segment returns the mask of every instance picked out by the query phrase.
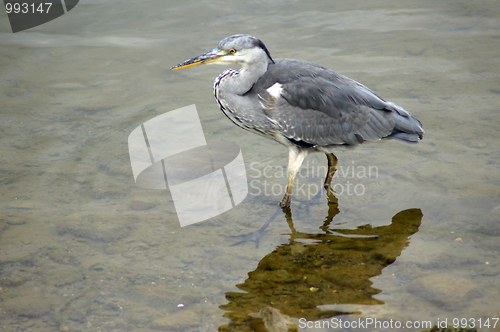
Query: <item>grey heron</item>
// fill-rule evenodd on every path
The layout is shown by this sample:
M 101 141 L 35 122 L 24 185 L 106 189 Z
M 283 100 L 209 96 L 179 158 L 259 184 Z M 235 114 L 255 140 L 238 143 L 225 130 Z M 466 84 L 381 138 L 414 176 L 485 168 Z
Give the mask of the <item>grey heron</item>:
M 337 167 L 338 159 L 333 153 L 339 146 L 346 145 L 352 146 L 385 138 L 392 138 L 416 144 L 424 133 L 421 122 L 401 107 L 385 100 L 363 85 L 331 70 L 311 62 L 291 59 L 272 59 L 270 53 L 262 41 L 252 36 L 244 34 L 238 34 L 222 39 L 216 48 L 179 64 L 170 69 L 175 70 L 203 64 L 242 65 L 240 70 L 227 69 L 214 80 L 215 98 L 224 114 L 239 127 L 278 142 L 289 148 L 289 161 L 288 165 L 289 179 L 285 195 L 280 204 L 281 208 L 289 206 L 294 179 L 305 157 L 311 152 L 323 152 L 327 155 L 328 167 L 324 187 L 328 190 Z

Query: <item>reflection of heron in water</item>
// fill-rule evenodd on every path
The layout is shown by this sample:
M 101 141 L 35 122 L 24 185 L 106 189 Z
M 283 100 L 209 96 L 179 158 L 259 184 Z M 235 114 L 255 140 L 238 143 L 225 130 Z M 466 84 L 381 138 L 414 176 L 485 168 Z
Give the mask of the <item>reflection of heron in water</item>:
M 226 292 L 226 298 L 230 302 L 219 307 L 227 312 L 223 316 L 232 319 L 229 324 L 221 327 L 220 331 L 265 331 L 263 320 L 249 314 L 257 313 L 263 308 L 262 315 L 269 322 L 269 317 L 276 317 L 276 313 L 267 307 L 278 309 L 284 315 L 311 321 L 353 313 L 330 310 L 321 310 L 318 306 L 332 304 L 348 304 L 375 305 L 384 303 L 372 297 L 382 291 L 371 287 L 370 278 L 380 275 L 385 267 L 394 262 L 408 244 L 410 236 L 418 231 L 422 217 L 421 209 L 410 209 L 399 212 L 393 217 L 390 225 L 386 226 L 372 227 L 368 224 L 354 229 L 335 229 L 330 226 L 333 218 L 339 211 L 337 198 L 331 195 L 328 216 L 320 229 L 324 232 L 320 234 L 308 234 L 295 230 L 290 210 L 285 215 L 291 231 L 289 243 L 281 245 L 261 260 L 255 270 L 251 272 L 243 284 L 236 285 L 244 292 Z M 305 239 L 308 244 L 302 243 Z

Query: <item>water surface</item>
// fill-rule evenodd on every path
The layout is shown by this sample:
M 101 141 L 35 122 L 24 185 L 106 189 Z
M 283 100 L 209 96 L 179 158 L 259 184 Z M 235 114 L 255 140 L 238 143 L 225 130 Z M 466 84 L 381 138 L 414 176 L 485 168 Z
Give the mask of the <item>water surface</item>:
M 258 311 L 265 306 L 275 306 L 294 320 L 377 318 L 381 320 L 452 322 L 453 318 L 486 319 L 500 316 L 500 206 L 499 135 L 500 115 L 499 57 L 500 9 L 495 1 L 399 1 L 345 2 L 257 1 L 224 2 L 220 1 L 84 1 L 66 15 L 44 25 L 13 35 L 5 13 L 0 18 L 0 186 L 0 323 L 5 331 L 167 331 L 263 330 Z M 262 39 L 274 58 L 288 57 L 317 62 L 363 83 L 386 99 L 399 104 L 424 123 L 425 137 L 417 146 L 388 140 L 338 152 L 337 196 L 310 202 L 321 182 L 327 158 L 320 154 L 308 156 L 295 185 L 310 189 L 298 192 L 289 214 L 275 213 L 286 182 L 287 149 L 235 127 L 218 109 L 212 95 L 212 81 L 224 68 L 210 65 L 172 72 L 169 67 L 215 47 L 221 38 L 236 33 L 249 33 Z M 240 205 L 226 213 L 196 225 L 180 228 L 169 190 L 146 190 L 134 184 L 126 140 L 133 129 L 156 116 L 195 103 L 207 141 L 227 141 L 240 146 L 246 164 L 250 194 Z M 258 244 L 243 237 L 257 230 L 274 216 Z M 395 229 L 390 241 L 376 244 L 370 234 L 382 239 L 386 231 Z M 258 292 L 246 286 L 258 280 L 269 283 Z M 243 295 L 244 301 L 239 311 L 232 306 Z M 357 286 L 361 296 L 352 296 Z

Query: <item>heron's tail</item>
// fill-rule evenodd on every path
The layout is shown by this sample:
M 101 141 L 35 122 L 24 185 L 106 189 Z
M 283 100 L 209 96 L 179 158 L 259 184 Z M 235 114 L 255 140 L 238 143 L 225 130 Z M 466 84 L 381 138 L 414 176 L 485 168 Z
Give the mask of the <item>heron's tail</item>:
M 422 127 L 422 123 L 417 119 L 415 118 L 409 113 L 399 106 L 393 103 L 389 103 L 392 107 L 395 112 L 392 113 L 395 121 L 395 125 L 393 130 L 391 134 L 386 137 L 404 141 L 410 143 L 416 143 L 423 138 L 424 131 Z

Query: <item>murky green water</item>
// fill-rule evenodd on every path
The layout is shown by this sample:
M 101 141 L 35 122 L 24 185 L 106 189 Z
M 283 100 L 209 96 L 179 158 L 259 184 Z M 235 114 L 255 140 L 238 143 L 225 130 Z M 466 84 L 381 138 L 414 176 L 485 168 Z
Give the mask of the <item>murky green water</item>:
M 380 321 L 431 322 L 466 318 L 482 324 L 489 318 L 490 328 L 483 326 L 479 330 L 500 330 L 500 322 L 493 328 L 494 318 L 500 316 L 500 154 L 498 150 L 500 90 L 500 8 L 496 1 L 396 1 L 354 2 L 246 1 L 242 2 L 82 1 L 74 10 L 52 22 L 12 35 L 6 14 L 0 14 L 0 329 L 7 331 L 167 331 L 264 330 L 258 311 L 267 306 L 278 308 L 302 328 L 299 319 L 318 320 L 372 318 Z M 286 182 L 287 149 L 235 127 L 218 109 L 212 95 L 212 83 L 223 67 L 205 66 L 174 72 L 167 70 L 173 65 L 215 47 L 219 40 L 234 33 L 249 33 L 262 39 L 275 58 L 288 57 L 316 62 L 364 83 L 383 97 L 402 106 L 423 122 L 426 135 L 417 146 L 389 140 L 339 152 L 336 195 L 313 205 L 294 201 L 289 215 L 279 212 L 256 244 L 250 240 L 232 247 L 263 226 L 275 213 Z M 132 130 L 156 116 L 195 103 L 207 141 L 231 141 L 242 149 L 251 193 L 242 203 L 228 212 L 204 222 L 180 228 L 169 190 L 146 190 L 135 185 L 130 164 L 127 139 Z M 326 159 L 320 154 L 309 156 L 296 183 L 298 200 L 310 199 L 321 182 Z M 343 330 L 311 327 L 311 331 Z

